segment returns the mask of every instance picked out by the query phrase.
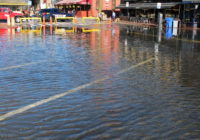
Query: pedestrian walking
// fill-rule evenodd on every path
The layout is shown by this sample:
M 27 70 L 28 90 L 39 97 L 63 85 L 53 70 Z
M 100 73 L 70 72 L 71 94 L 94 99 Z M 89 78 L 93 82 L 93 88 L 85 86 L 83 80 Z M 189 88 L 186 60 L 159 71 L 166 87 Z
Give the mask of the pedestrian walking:
M 116 15 L 115 11 L 113 11 L 112 14 L 112 20 L 115 21 Z
M 101 22 L 102 20 L 102 15 L 100 11 L 98 14 L 98 16 L 100 20 Z
M 72 15 L 74 18 L 76 14 L 76 10 L 74 8 L 72 11 Z

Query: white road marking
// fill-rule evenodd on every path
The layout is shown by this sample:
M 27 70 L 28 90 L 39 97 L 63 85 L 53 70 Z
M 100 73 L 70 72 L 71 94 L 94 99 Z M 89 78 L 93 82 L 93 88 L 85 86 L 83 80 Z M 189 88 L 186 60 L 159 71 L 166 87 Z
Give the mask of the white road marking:
M 0 68 L 0 71 L 4 71 L 8 70 L 22 67 L 32 65 L 41 63 L 46 62 L 48 61 L 46 60 L 42 61 L 35 62 L 27 63 L 19 65 L 13 66 L 2 68 Z
M 87 84 L 82 85 L 75 88 L 67 91 L 63 93 L 58 94 L 53 96 L 50 96 L 49 98 L 41 100 L 29 105 L 23 107 L 9 112 L 5 114 L 0 116 L 0 121 L 2 121 L 8 118 L 13 116 L 24 112 L 31 109 L 39 106 L 49 102 L 57 99 L 67 95 L 71 93 L 79 91 L 97 83 L 101 82 L 110 78 L 109 76 L 105 76 L 104 78 L 96 80 Z M 147 60 L 132 66 L 128 68 L 122 70 L 116 73 L 115 75 L 118 75 L 129 71 L 142 65 L 150 62 L 154 60 L 156 58 L 152 58 Z

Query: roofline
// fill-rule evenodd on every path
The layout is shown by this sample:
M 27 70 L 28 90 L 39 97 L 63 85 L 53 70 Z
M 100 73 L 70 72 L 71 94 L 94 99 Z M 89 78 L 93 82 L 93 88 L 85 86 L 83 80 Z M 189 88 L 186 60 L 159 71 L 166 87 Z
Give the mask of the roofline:
M 157 9 L 157 3 L 133 3 L 135 4 L 131 4 L 127 7 L 126 8 L 126 4 L 121 4 L 115 8 L 118 9 Z M 172 2 L 168 3 L 161 3 L 162 5 L 160 9 L 164 9 L 176 6 L 176 5 L 183 4 L 180 2 L 176 2 L 170 3 Z M 152 6 L 149 6 L 150 5 Z
M 28 3 L 0 3 L 0 5 L 6 5 L 13 6 L 11 5 L 16 6 L 28 6 Z

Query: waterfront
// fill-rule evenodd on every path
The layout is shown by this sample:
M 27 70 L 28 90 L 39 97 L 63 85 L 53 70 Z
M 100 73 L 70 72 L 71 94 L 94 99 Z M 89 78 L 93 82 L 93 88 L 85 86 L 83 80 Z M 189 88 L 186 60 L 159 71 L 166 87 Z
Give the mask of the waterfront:
M 199 72 L 200 66 L 200 47 L 199 30 L 166 30 L 160 31 L 156 28 L 150 27 L 142 27 L 113 24 L 111 25 L 102 25 L 98 28 L 93 29 L 89 28 L 75 27 L 71 27 L 59 30 L 59 27 L 34 27 L 29 30 L 21 27 L 12 29 L 1 29 L 0 40 L 0 133 L 0 139 L 140 139 L 144 138 L 155 139 L 198 139 L 200 135 L 200 76 Z

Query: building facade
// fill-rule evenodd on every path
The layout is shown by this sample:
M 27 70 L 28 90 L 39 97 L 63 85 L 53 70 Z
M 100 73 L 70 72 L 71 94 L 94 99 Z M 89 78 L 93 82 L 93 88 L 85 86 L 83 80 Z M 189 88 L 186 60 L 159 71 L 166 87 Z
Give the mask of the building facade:
M 70 10 L 75 9 L 77 12 L 77 16 L 92 16 L 96 17 L 97 16 L 99 12 L 103 12 L 108 15 L 106 16 L 111 16 L 112 9 L 113 10 L 120 12 L 118 11 L 120 10 L 116 10 L 116 7 L 120 5 L 120 0 L 61 0 L 54 5 L 57 7 L 63 9 L 67 11 L 72 11 Z
M 28 5 L 28 0 L 0 0 L 0 7 L 8 7 L 12 9 L 13 10 L 22 9 L 23 7 L 27 7 Z
M 162 13 L 164 18 L 167 17 L 171 17 L 175 18 L 179 20 L 183 23 L 192 22 L 199 22 L 200 18 L 200 0 L 144 0 L 121 0 L 121 4 L 117 7 L 121 10 L 121 17 L 127 20 L 134 19 L 131 17 L 142 17 L 146 18 L 151 19 L 151 22 L 156 22 L 157 20 L 158 13 Z

